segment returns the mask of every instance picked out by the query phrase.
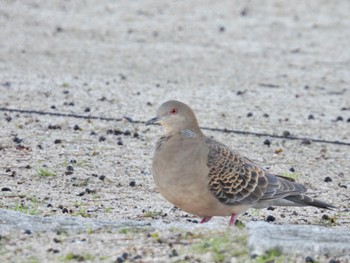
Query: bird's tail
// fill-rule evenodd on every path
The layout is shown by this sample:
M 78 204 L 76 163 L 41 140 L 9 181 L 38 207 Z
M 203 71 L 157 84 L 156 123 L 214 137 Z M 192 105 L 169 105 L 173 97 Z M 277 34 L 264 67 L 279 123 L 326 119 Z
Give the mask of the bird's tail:
M 318 200 L 306 195 L 301 194 L 299 195 L 295 195 L 284 197 L 284 199 L 288 200 L 303 206 L 312 206 L 320 208 L 329 209 L 336 209 L 337 207 L 322 201 Z

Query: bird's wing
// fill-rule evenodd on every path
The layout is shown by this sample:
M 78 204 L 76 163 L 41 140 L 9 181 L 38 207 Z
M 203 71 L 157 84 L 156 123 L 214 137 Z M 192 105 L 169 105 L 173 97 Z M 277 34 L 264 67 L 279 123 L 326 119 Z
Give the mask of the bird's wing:
M 262 168 L 258 166 L 248 159 L 241 155 L 231 150 L 226 146 L 211 139 L 207 138 L 206 143 L 209 149 L 208 159 L 207 163 L 209 170 L 209 188 L 219 201 L 228 205 L 256 204 L 261 201 L 266 201 L 283 198 L 292 195 L 299 195 L 307 191 L 304 186 L 274 175 Z

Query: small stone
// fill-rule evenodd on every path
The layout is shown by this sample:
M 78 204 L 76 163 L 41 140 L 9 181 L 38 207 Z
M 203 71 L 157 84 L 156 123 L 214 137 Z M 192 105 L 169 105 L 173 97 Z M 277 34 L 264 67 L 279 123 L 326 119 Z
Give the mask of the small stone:
M 106 176 L 105 175 L 101 175 L 100 177 L 99 175 L 99 179 L 103 181 L 104 179 L 105 181 Z
M 350 118 L 349 119 L 348 117 L 347 122 L 350 122 Z
M 92 110 L 88 107 L 87 106 L 84 110 L 84 112 L 90 112 Z
M 292 167 L 288 170 L 291 172 L 295 172 L 295 171 L 294 167 Z
M 331 218 L 330 219 L 329 215 L 325 214 L 322 215 L 322 220 L 327 220 L 328 222 Z
M 59 144 L 63 141 L 61 139 L 57 139 L 54 141 L 55 144 Z
M 266 209 L 269 210 L 273 211 L 277 208 L 271 206 Z
M 303 139 L 301 142 L 302 145 L 310 145 L 311 144 L 311 140 L 307 139 Z
M 1 187 L 1 191 L 11 191 L 11 189 L 7 187 L 3 187 L 2 189 Z
M 31 230 L 28 229 L 23 232 L 26 234 L 31 235 L 32 234 Z
M 125 136 L 130 136 L 131 134 L 132 133 L 128 130 L 127 129 L 124 133 Z
M 268 118 L 269 116 L 269 114 L 265 113 L 264 112 L 263 117 Z
M 134 132 L 133 135 L 134 138 L 139 138 L 139 133 L 138 132 Z
M 87 194 L 92 194 L 96 193 L 96 190 L 92 190 L 88 188 L 86 188 L 85 191 Z
M 339 121 L 343 121 L 343 117 L 339 116 L 335 119 L 335 122 Z
M 62 211 L 62 213 L 68 213 L 68 209 L 67 208 L 63 208 Z
M 308 117 L 309 120 L 314 120 L 314 117 L 311 113 Z
M 249 9 L 247 8 L 243 8 L 240 13 L 241 16 L 246 16 L 248 13 Z
M 91 130 L 90 135 L 94 136 L 98 134 L 94 131 L 92 131 Z
M 53 240 L 55 243 L 59 243 L 63 242 L 59 239 L 55 237 L 54 239 L 53 237 Z
M 271 141 L 268 139 L 267 139 L 263 142 L 264 144 L 265 145 L 270 146 L 271 145 Z
M 225 31 L 225 27 L 224 26 L 220 26 L 219 28 L 219 32 L 224 32 Z
M 51 125 L 51 123 L 48 127 L 48 129 L 54 129 L 52 130 L 61 129 L 61 126 L 59 125 Z
M 31 169 L 31 166 L 29 164 L 24 167 L 26 169 Z
M 117 257 L 116 261 L 114 262 L 119 263 L 123 263 L 125 261 L 123 257 Z
M 253 115 L 253 113 L 249 112 L 248 114 L 247 112 L 247 117 L 252 117 Z
M 284 137 L 288 137 L 292 134 L 288 131 L 284 131 L 283 134 Z
M 175 257 L 179 256 L 179 255 L 176 249 L 174 249 L 170 252 L 172 253 L 168 256 L 171 257 Z
M 268 216 L 267 216 L 266 220 L 267 222 L 271 222 L 275 221 L 276 218 L 274 216 L 270 215 Z
M 117 145 L 123 145 L 123 144 L 122 140 L 118 140 L 117 143 Z
M 129 186 L 133 187 L 137 185 L 136 184 L 135 180 L 131 180 L 133 181 L 130 181 Z
M 107 141 L 106 140 L 106 138 L 104 136 L 100 136 L 99 138 L 99 142 Z
M 275 153 L 278 154 L 282 153 L 283 151 L 284 150 L 280 147 L 279 147 L 275 149 Z
M 308 263 L 314 263 L 315 262 L 313 258 L 314 257 L 308 256 L 305 258 L 305 262 Z
M 81 130 L 81 128 L 77 125 L 76 125 L 72 128 L 75 130 Z
M 126 260 L 129 256 L 129 254 L 125 252 L 122 254 L 122 258 L 124 258 Z
M 325 177 L 324 181 L 328 183 L 328 182 L 332 182 L 332 178 L 328 176 L 326 177 Z
M 20 144 L 23 140 L 16 136 L 15 138 L 14 136 L 13 142 L 18 143 L 16 144 Z
M 53 207 L 51 203 L 49 203 L 48 205 L 47 203 L 47 207 Z
M 79 192 L 81 193 L 77 194 L 77 196 L 81 196 L 85 195 L 85 191 L 83 192 Z

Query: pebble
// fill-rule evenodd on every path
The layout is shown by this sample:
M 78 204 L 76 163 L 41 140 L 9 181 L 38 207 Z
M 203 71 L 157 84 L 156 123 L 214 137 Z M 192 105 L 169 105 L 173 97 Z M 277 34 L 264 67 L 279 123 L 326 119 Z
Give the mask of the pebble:
M 275 149 L 275 153 L 278 154 L 282 153 L 283 151 L 284 150 L 280 147 L 279 147 Z
M 1 187 L 1 191 L 11 191 L 11 189 L 7 187 L 3 187 L 2 189 Z
M 116 261 L 114 262 L 119 263 L 123 263 L 125 261 L 123 257 L 117 257 Z
M 106 140 L 106 138 L 104 136 L 100 136 L 99 138 L 99 142 L 107 141 Z
M 74 169 L 73 166 L 69 165 L 66 167 L 66 170 L 65 175 L 70 175 L 74 173 Z
M 86 188 L 85 191 L 87 194 L 92 194 L 96 193 L 96 190 L 92 190 L 88 188 Z
M 59 125 L 51 125 L 51 123 L 48 127 L 48 129 L 54 129 L 52 130 L 61 129 L 61 126 Z
M 13 142 L 18 143 L 16 144 L 20 144 L 23 140 L 16 136 L 15 136 L 13 140 Z
M 32 234 L 31 230 L 28 229 L 23 232 L 26 234 L 31 235 Z
M 266 219 L 267 222 L 274 222 L 276 219 L 274 216 L 270 215 L 268 215 Z
M 309 120 L 314 120 L 314 117 L 311 113 L 308 117 Z
M 270 146 L 271 145 L 271 141 L 268 139 L 267 139 L 263 142 L 264 144 L 265 145 Z
M 253 115 L 253 113 L 249 112 L 248 114 L 247 112 L 247 117 L 252 117 Z
M 343 117 L 339 116 L 335 119 L 335 122 L 339 121 L 343 121 Z
M 219 28 L 219 32 L 224 32 L 225 31 L 225 27 L 224 26 L 220 26 Z
M 313 258 L 314 257 L 308 256 L 305 258 L 305 262 L 308 263 L 314 263 L 315 262 Z
M 104 179 L 105 181 L 106 176 L 105 175 L 101 175 L 100 177 L 99 175 L 99 179 L 103 181 Z
M 311 140 L 307 139 L 303 139 L 301 142 L 302 145 L 310 145 L 311 144 Z
M 332 182 L 332 178 L 328 176 L 326 177 L 325 177 L 324 181 L 328 183 L 328 182 Z
M 264 112 L 263 117 L 268 118 L 269 116 L 269 114 L 265 113 Z
M 288 170 L 291 172 L 295 172 L 295 168 L 293 167 L 292 167 Z
M 136 184 L 135 180 L 131 180 L 133 181 L 130 181 L 129 186 L 133 187 L 137 185 Z
M 81 130 L 81 128 L 77 125 L 76 125 L 72 128 L 75 130 Z
M 62 211 L 62 213 L 68 213 L 68 209 L 67 208 L 63 208 Z
M 171 257 L 175 257 L 179 256 L 179 255 L 176 249 L 174 249 L 170 252 L 172 253 L 168 256 Z
M 284 137 L 288 137 L 292 134 L 288 131 L 284 131 L 283 134 Z
M 61 139 L 57 139 L 54 141 L 55 144 L 59 144 L 63 141 Z
M 90 112 L 92 110 L 88 107 L 87 106 L 84 110 L 84 112 Z
M 121 137 L 119 137 L 117 143 L 117 145 L 123 145 L 123 143 Z

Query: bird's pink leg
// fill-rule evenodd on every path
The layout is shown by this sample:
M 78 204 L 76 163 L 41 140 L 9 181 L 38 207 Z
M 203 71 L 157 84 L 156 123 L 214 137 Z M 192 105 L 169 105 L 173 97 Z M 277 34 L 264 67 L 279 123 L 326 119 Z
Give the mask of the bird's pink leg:
M 230 222 L 229 220 L 229 225 L 234 225 L 236 221 L 237 215 L 236 214 L 232 214 L 231 217 Z
M 208 222 L 212 217 L 204 217 L 200 222 L 201 224 L 204 223 Z

